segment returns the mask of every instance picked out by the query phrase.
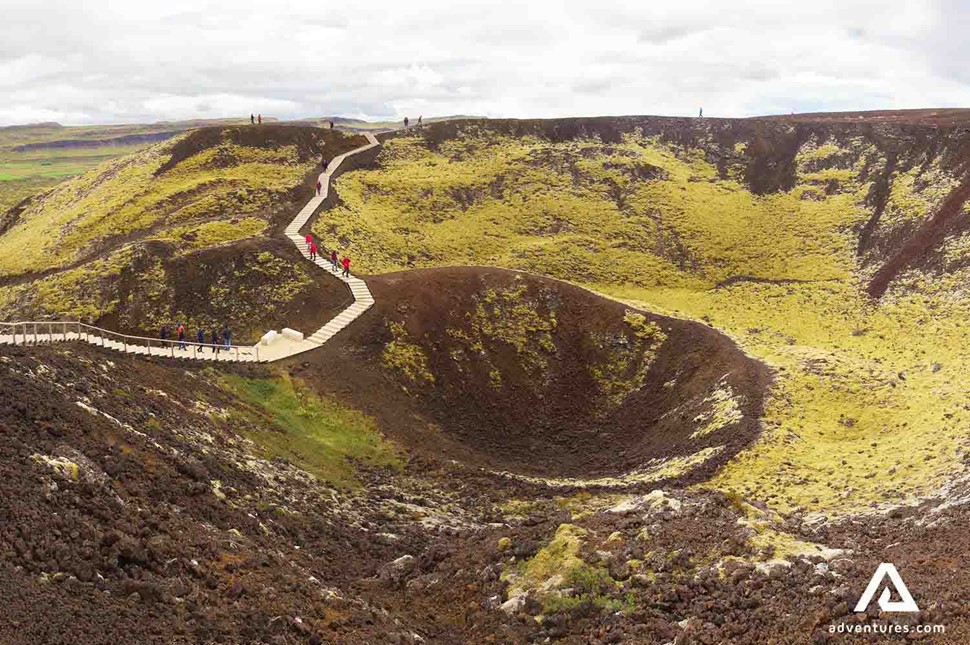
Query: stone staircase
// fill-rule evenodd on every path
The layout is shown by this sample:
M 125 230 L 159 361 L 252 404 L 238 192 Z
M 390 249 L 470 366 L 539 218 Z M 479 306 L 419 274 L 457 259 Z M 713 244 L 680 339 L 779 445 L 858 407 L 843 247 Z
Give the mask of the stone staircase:
M 180 359 L 228 362 L 268 362 L 277 361 L 319 347 L 350 324 L 374 304 L 374 299 L 364 281 L 353 276 L 343 277 L 340 270 L 334 272 L 328 259 L 317 258 L 314 262 L 320 268 L 332 273 L 333 277 L 346 283 L 354 302 L 322 327 L 299 341 L 281 335 L 268 345 L 218 347 L 186 341 L 181 349 L 178 341 L 126 335 L 75 321 L 49 321 L 0 323 L 0 345 L 37 345 L 58 342 L 83 342 L 129 354 Z M 366 133 L 368 144 L 332 158 L 326 171 L 320 174 L 321 192 L 309 201 L 286 228 L 285 233 L 305 258 L 310 260 L 304 237 L 300 233 L 316 210 L 323 204 L 329 194 L 332 175 L 346 158 L 381 145 L 373 134 Z

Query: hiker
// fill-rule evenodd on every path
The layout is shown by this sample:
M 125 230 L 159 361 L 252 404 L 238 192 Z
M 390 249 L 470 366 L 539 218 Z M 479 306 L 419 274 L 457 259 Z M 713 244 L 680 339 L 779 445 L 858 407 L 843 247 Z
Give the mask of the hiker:
M 338 255 L 336 250 L 332 250 L 331 256 L 331 260 L 332 270 L 335 274 L 338 270 Z
M 168 337 L 168 330 L 166 325 L 162 325 L 160 329 L 159 336 L 162 341 L 166 341 Z
M 329 122 L 329 126 L 331 130 L 334 129 L 334 121 L 330 120 Z
M 315 243 L 311 242 L 309 250 L 310 256 L 310 261 L 315 262 L 317 255 L 317 247 Z
M 343 271 L 342 275 L 345 277 L 350 277 L 350 273 L 349 269 L 351 261 L 349 257 L 344 256 L 342 260 Z
M 703 107 L 699 108 L 699 118 L 703 118 Z
M 216 331 L 213 327 L 211 334 L 211 344 L 213 348 L 213 352 L 218 355 L 220 346 L 219 339 Z
M 307 247 L 307 251 L 309 251 L 311 246 L 313 243 L 313 238 L 311 234 L 307 234 L 305 238 L 306 243 Z
M 183 350 L 188 350 L 185 342 L 185 330 L 184 326 L 180 323 L 178 323 L 177 328 L 178 349 Z
M 422 127 L 423 116 L 419 116 L 417 124 L 419 128 Z
M 321 192 L 322 187 L 322 183 L 318 180 L 316 183 L 316 194 L 319 196 Z
M 229 349 L 231 345 L 231 334 L 227 324 L 223 330 L 222 335 L 224 343 L 224 348 Z
M 262 122 L 262 117 L 260 113 L 257 118 L 258 118 L 258 124 L 261 124 Z
M 403 123 L 404 121 L 404 127 L 407 128 L 409 123 L 408 117 L 405 117 Z
M 322 168 L 324 172 L 326 172 L 329 164 L 329 161 L 327 160 L 322 160 Z
M 255 118 L 254 114 L 251 113 L 251 124 L 255 124 Z
M 204 330 L 200 328 L 197 332 L 197 339 L 198 351 L 203 351 L 205 343 L 205 334 Z

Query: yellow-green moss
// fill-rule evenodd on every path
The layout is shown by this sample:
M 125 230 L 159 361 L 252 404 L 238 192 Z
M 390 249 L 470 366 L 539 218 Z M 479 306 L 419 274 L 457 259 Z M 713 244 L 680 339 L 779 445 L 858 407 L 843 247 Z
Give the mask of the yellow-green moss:
M 722 382 L 705 398 L 704 403 L 709 406 L 707 410 L 694 418 L 693 423 L 700 427 L 689 436 L 693 439 L 699 438 L 719 430 L 733 423 L 740 421 L 743 417 L 740 407 L 738 398 L 729 384 Z
M 560 524 L 550 542 L 539 550 L 533 557 L 521 563 L 513 576 L 510 576 L 509 596 L 529 590 L 546 586 L 554 576 L 559 576 L 561 584 L 575 570 L 588 566 L 579 557 L 582 539 L 587 533 L 585 529 L 572 524 Z
M 316 232 L 348 240 L 370 272 L 442 264 L 484 264 L 531 270 L 556 277 L 594 283 L 696 288 L 710 286 L 733 275 L 794 279 L 846 278 L 852 268 L 839 260 L 852 257 L 852 243 L 845 230 L 865 217 L 859 204 L 869 186 L 839 176 L 857 190 L 835 194 L 822 201 L 803 200 L 794 192 L 757 196 L 734 180 L 717 181 L 719 171 L 696 150 L 688 154 L 633 133 L 620 144 L 610 146 L 594 140 L 554 143 L 536 139 L 467 135 L 431 151 L 415 138 L 394 139 L 385 146 L 380 170 L 348 173 L 339 178 L 337 188 L 344 203 Z M 632 180 L 635 167 L 657 167 L 664 178 L 650 181 Z
M 970 237 L 952 240 L 943 256 L 953 273 L 943 276 L 912 271 L 876 306 L 863 295 L 860 282 L 872 269 L 859 266 L 856 232 L 872 214 L 868 191 L 887 163 L 864 138 L 806 142 L 797 154 L 794 188 L 761 196 L 750 193 L 733 164 L 725 179 L 697 148 L 680 149 L 633 132 L 620 143 L 607 145 L 595 140 L 558 142 L 468 131 L 432 151 L 417 136 L 393 140 L 382 150 L 380 168 L 344 174 L 337 182 L 344 205 L 319 230 L 351 241 L 372 272 L 418 266 L 473 264 L 520 268 L 577 282 L 645 309 L 703 320 L 733 337 L 750 354 L 772 366 L 778 374 L 764 404 L 764 437 L 720 471 L 713 483 L 784 510 L 798 507 L 827 513 L 869 510 L 871 503 L 898 503 L 932 492 L 965 473 L 963 458 L 970 445 L 964 429 L 970 422 L 961 386 L 970 376 L 965 320 L 970 320 L 969 270 L 961 269 L 970 249 Z M 916 225 L 931 213 L 956 180 L 933 160 L 914 169 L 893 173 L 881 231 Z M 732 396 L 715 398 L 711 418 L 698 420 L 697 432 L 713 432 L 732 416 Z M 659 169 L 651 180 L 631 180 L 638 163 Z M 744 156 L 750 146 L 738 145 L 733 152 Z
M 240 220 L 221 220 L 173 227 L 148 239 L 172 242 L 176 243 L 183 252 L 206 248 L 261 235 L 266 230 L 266 222 L 258 218 L 251 217 Z
M 0 316 L 10 319 L 24 319 L 17 312 L 30 312 L 29 318 L 44 318 L 53 316 L 59 318 L 92 322 L 116 309 L 119 304 L 117 289 L 114 283 L 131 256 L 126 252 L 119 252 L 76 268 L 51 275 L 27 284 L 0 288 Z
M 400 373 L 411 383 L 416 385 L 431 384 L 435 383 L 435 378 L 429 369 L 428 358 L 423 348 L 412 341 L 404 325 L 396 322 L 391 322 L 387 325 L 393 336 L 393 340 L 387 344 L 382 352 L 381 358 L 384 366 Z
M 587 368 L 603 394 L 604 402 L 598 406 L 600 414 L 604 414 L 618 406 L 632 393 L 640 389 L 644 384 L 657 352 L 667 338 L 666 333 L 655 323 L 647 321 L 644 315 L 628 310 L 625 314 L 624 319 L 632 339 L 627 334 L 613 335 L 595 335 L 592 340 L 606 355 L 605 360 L 599 363 L 590 363 Z
M 68 459 L 61 457 L 56 457 L 38 454 L 30 456 L 34 462 L 48 466 L 61 478 L 76 482 L 80 480 L 80 468 L 78 464 Z
M 547 364 L 547 356 L 556 352 L 552 334 L 556 326 L 555 312 L 543 315 L 537 311 L 537 302 L 527 297 L 527 286 L 522 286 L 506 289 L 488 289 L 483 295 L 475 296 L 475 308 L 471 318 L 472 346 L 483 346 L 487 343 L 499 343 L 513 347 L 527 370 L 540 374 Z M 502 380 L 499 373 L 498 384 Z
M 98 241 L 127 235 L 142 236 L 152 231 L 155 237 L 184 237 L 187 232 L 211 218 L 229 215 L 236 218 L 255 216 L 265 219 L 269 208 L 279 203 L 281 197 L 298 185 L 313 166 L 313 161 L 300 162 L 295 145 L 273 149 L 253 148 L 226 143 L 188 158 L 161 175 L 154 174 L 168 159 L 180 137 L 103 164 L 92 171 L 67 181 L 32 201 L 12 228 L 0 237 L 0 275 L 60 267 L 75 261 Z M 227 240 L 228 230 L 222 226 L 202 230 L 203 235 L 215 235 L 217 244 Z M 177 232 L 166 235 L 165 228 L 176 228 Z M 247 233 L 256 227 L 249 222 Z
M 618 585 L 603 567 L 586 564 L 579 555 L 587 530 L 572 524 L 561 524 L 549 543 L 537 551 L 533 557 L 519 564 L 515 570 L 502 576 L 509 582 L 508 592 L 510 597 L 532 591 L 543 605 L 543 612 L 550 613 L 568 611 L 587 601 L 604 610 L 617 611 L 627 608 L 629 598 L 615 598 Z M 568 596 L 559 590 L 569 589 Z

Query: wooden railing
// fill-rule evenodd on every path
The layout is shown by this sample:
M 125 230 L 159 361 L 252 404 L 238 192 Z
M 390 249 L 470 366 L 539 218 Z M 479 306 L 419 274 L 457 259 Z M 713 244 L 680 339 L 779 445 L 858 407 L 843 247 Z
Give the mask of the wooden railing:
M 147 349 L 149 355 L 169 355 L 174 358 L 178 358 L 180 352 L 186 352 L 185 357 L 197 358 L 198 354 L 207 349 L 217 353 L 227 352 L 238 361 L 244 356 L 259 362 L 259 346 L 245 346 L 202 343 L 136 336 L 123 334 L 76 321 L 29 321 L 24 322 L 0 323 L 0 335 L 12 336 L 14 345 L 39 344 L 43 342 L 52 342 L 78 340 L 89 342 L 93 339 L 100 340 L 103 347 L 110 341 L 122 343 L 124 353 L 136 353 L 140 349 Z M 151 354 L 152 348 L 162 348 L 162 353 Z

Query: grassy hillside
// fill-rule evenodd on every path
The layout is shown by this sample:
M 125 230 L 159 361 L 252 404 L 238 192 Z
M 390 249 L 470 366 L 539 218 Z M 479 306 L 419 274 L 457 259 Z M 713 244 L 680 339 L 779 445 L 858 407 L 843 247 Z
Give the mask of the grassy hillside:
M 53 316 L 111 322 L 128 331 L 150 333 L 161 323 L 183 322 L 208 329 L 233 319 L 241 339 L 260 334 L 267 324 L 283 322 L 287 312 L 293 314 L 322 293 L 287 244 L 269 240 L 266 233 L 279 229 L 311 194 L 321 155 L 329 159 L 362 143 L 362 137 L 312 128 L 265 125 L 203 128 L 110 161 L 14 208 L 0 218 L 0 316 L 10 319 Z
M 215 125 L 217 122 L 175 122 L 138 125 L 74 126 L 67 127 L 53 123 L 0 127 L 0 213 L 12 207 L 24 199 L 48 189 L 64 180 L 84 173 L 102 163 L 136 151 L 153 142 L 170 138 L 189 129 L 207 125 Z
M 721 472 L 716 485 L 767 500 L 776 507 L 842 511 L 929 494 L 963 472 L 968 414 L 962 383 L 970 374 L 964 328 L 970 307 L 964 291 L 955 289 L 967 267 L 966 204 L 949 196 L 961 185 L 966 142 L 960 133 L 913 126 L 821 125 L 777 122 L 659 119 L 594 119 L 544 122 L 469 122 L 439 125 L 388 140 L 375 169 L 345 174 L 336 184 L 343 206 L 316 225 L 317 233 L 350 249 L 361 271 L 382 272 L 412 267 L 476 264 L 523 269 L 581 283 L 608 295 L 650 308 L 710 322 L 776 369 L 778 377 L 766 405 L 764 438 Z M 930 241 L 916 255 L 906 256 L 882 300 L 869 298 L 865 287 L 919 235 Z M 927 230 L 948 199 L 957 204 L 945 226 Z

